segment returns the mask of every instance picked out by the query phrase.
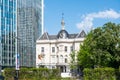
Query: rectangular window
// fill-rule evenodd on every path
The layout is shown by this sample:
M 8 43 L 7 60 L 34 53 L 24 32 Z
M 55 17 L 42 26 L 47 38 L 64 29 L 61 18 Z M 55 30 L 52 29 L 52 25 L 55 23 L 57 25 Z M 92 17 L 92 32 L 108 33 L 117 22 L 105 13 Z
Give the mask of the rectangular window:
M 55 51 L 55 47 L 52 47 L 52 53 L 56 52 Z
M 67 46 L 65 46 L 65 52 L 67 52 Z
M 41 52 L 44 53 L 44 47 L 41 47 Z
M 65 63 L 67 63 L 67 58 L 65 58 Z
M 71 53 L 73 50 L 73 46 L 70 47 Z

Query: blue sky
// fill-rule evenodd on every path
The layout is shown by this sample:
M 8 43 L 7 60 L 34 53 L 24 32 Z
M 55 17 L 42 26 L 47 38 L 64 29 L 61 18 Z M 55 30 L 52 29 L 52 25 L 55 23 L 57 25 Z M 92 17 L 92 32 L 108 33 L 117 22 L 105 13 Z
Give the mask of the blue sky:
M 68 32 L 69 33 L 78 33 L 82 30 L 86 30 L 84 31 L 88 32 L 93 28 L 99 27 L 106 23 L 107 22 L 113 22 L 117 24 L 120 23 L 120 0 L 44 0 L 44 30 L 48 32 L 50 34 L 57 34 L 61 29 L 61 25 L 62 13 L 64 13 L 65 28 Z

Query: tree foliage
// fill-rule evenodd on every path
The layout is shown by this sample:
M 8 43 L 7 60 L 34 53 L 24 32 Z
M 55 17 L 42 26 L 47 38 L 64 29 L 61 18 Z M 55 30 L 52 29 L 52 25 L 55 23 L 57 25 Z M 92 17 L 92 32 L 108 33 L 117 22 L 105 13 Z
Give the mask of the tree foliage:
M 120 24 L 117 24 L 109 22 L 109 23 L 104 24 L 102 27 L 97 28 L 93 30 L 87 35 L 85 41 L 84 39 L 83 45 L 80 45 L 80 49 L 78 53 L 77 60 L 78 58 L 78 64 L 84 67 L 88 67 L 86 68 L 93 67 L 111 67 L 118 68 L 120 65 Z
M 70 62 L 70 66 L 71 72 L 73 77 L 76 76 L 76 72 L 78 67 L 77 68 L 76 56 L 76 52 L 74 51 L 72 51 L 70 55 L 70 59 L 71 57 Z
M 77 68 L 76 63 L 75 55 L 76 57 L 75 53 L 76 54 L 74 50 L 70 55 L 71 58 L 70 63 L 70 68 L 72 69 L 76 69 Z

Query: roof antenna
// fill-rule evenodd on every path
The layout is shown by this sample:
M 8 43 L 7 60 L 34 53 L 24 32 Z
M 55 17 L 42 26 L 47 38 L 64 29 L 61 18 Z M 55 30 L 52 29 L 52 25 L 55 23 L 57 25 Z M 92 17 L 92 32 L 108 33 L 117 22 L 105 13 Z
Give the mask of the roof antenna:
M 64 13 L 62 13 L 62 21 L 64 18 Z
M 63 15 L 64 17 L 64 13 L 62 13 L 62 20 L 61 22 L 62 30 L 66 29 L 65 28 L 65 24 L 64 19 Z

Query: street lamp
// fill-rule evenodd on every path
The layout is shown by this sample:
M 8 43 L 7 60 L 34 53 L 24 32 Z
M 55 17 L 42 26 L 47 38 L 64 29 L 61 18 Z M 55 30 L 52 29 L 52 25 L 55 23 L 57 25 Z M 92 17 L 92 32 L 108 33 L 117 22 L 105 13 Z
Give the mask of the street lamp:
M 23 46 L 23 43 L 20 42 L 25 42 L 26 40 L 24 41 L 24 39 L 17 37 L 14 36 L 15 39 L 16 39 L 16 42 L 17 42 L 17 52 L 16 52 L 16 65 L 15 64 L 16 76 L 15 76 L 15 80 L 18 80 L 19 77 L 20 64 L 22 66 L 23 65 L 23 62 L 19 60 L 22 60 L 26 58 L 23 58 L 23 52 L 24 50 L 23 49 L 25 49 L 25 52 L 26 52 L 26 50 L 33 48 L 33 46 L 29 46 L 25 44 L 26 46 Z M 28 51 L 29 53 L 30 51 Z M 30 65 L 29 63 L 28 65 Z M 22 45 L 20 46 L 20 45 Z M 23 48 L 23 47 L 25 47 Z M 21 51 L 23 51 L 21 52 Z M 21 46 L 22 46 L 22 47 Z M 26 49 L 25 48 L 26 48 Z M 23 59 L 22 58 L 23 58 Z M 21 63 L 20 63 L 21 62 Z
M 19 50 L 19 42 L 17 46 L 17 51 L 15 57 L 15 70 L 16 74 L 15 75 L 14 80 L 18 80 L 19 76 L 19 72 L 20 68 L 19 69 L 20 65 L 20 56 L 18 48 Z M 14 38 L 17 40 L 15 41 L 20 40 L 19 38 L 14 36 Z
M 21 64 L 20 61 L 20 56 L 21 58 L 23 57 L 19 54 L 21 53 L 20 50 L 21 49 L 20 46 L 20 41 L 23 41 L 23 39 L 17 37 L 13 37 L 16 39 L 18 45 L 17 46 L 17 50 L 15 58 L 16 60 L 15 64 L 16 62 L 15 68 L 16 74 L 14 80 L 18 80 L 19 79 L 19 75 L 20 65 Z M 24 46 L 24 48 L 28 48 L 30 46 Z M 22 52 L 23 50 L 23 44 L 22 46 Z
M 1 75 L 2 66 L 1 61 L 0 62 L 0 77 Z
M 15 65 L 16 69 L 15 67 L 16 73 L 15 80 L 18 80 L 19 76 L 19 69 L 20 71 L 19 67 L 20 65 L 19 61 L 20 63 L 19 59 L 20 61 L 19 57 L 20 59 L 18 52 L 16 55 L 16 67 Z

